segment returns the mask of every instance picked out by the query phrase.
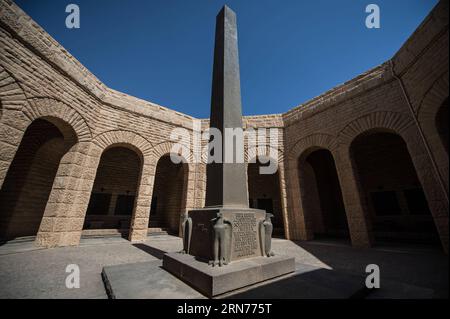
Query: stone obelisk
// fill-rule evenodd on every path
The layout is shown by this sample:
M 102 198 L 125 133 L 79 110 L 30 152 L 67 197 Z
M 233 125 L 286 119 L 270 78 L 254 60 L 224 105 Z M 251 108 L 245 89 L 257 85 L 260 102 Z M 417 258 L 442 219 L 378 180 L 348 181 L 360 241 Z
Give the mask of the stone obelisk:
M 243 158 L 239 158 L 239 153 L 243 153 L 242 114 L 236 14 L 225 5 L 216 17 L 216 29 L 211 101 L 210 134 L 213 129 L 220 133 L 211 139 L 221 138 L 220 144 L 215 141 L 207 168 L 206 195 L 204 209 L 189 212 L 189 221 L 192 225 L 192 233 L 190 237 L 189 253 L 208 262 L 214 266 L 224 266 L 234 261 L 251 257 L 262 256 L 260 224 L 264 222 L 266 215 L 265 210 L 249 209 L 246 168 Z M 222 155 L 218 161 L 217 152 Z
M 212 297 L 266 280 L 293 272 L 295 268 L 294 258 L 274 255 L 271 250 L 272 225 L 269 214 L 262 210 L 249 208 L 246 172 L 246 164 L 238 158 L 239 145 L 243 146 L 243 136 L 238 133 L 233 136 L 234 143 L 227 144 L 227 129 L 236 130 L 242 129 L 242 114 L 237 37 L 236 14 L 225 5 L 216 18 L 216 28 L 211 105 L 210 128 L 220 132 L 222 143 L 216 144 L 220 148 L 212 151 L 222 153 L 221 161 L 213 162 L 209 161 L 207 165 L 207 175 L 205 208 L 189 211 L 182 224 L 183 236 L 183 251 L 179 253 L 168 253 L 163 256 L 163 268 L 167 270 L 208 296 Z M 209 153 L 210 159 L 218 157 Z
M 248 207 L 248 194 L 246 176 L 246 168 L 244 163 L 237 163 L 236 154 L 227 154 L 227 152 L 239 152 L 235 147 L 225 148 L 225 129 L 242 129 L 242 115 L 240 83 L 236 14 L 225 5 L 217 16 L 216 25 L 211 104 L 210 127 L 218 129 L 222 136 L 221 151 L 224 162 L 228 156 L 235 160 L 231 163 L 212 163 L 207 166 L 207 183 L 205 207 Z M 243 137 L 236 137 L 236 145 L 243 145 Z

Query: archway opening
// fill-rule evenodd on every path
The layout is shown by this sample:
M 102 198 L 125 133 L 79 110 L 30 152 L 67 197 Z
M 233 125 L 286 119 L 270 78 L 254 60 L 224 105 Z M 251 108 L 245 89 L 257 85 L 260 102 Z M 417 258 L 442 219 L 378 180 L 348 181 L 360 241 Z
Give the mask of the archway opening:
M 339 181 L 333 156 L 329 150 L 323 149 L 318 149 L 300 158 L 299 164 L 301 173 L 301 178 L 300 183 L 302 190 L 302 201 L 304 205 L 305 214 L 312 224 L 314 238 L 319 239 L 326 239 L 350 241 L 349 232 L 345 208 Z
M 361 135 L 354 140 L 351 146 L 351 152 L 357 171 L 358 178 L 367 204 L 375 242 L 424 243 L 439 244 L 439 237 L 424 193 L 405 142 L 399 135 L 388 132 L 370 132 Z
M 439 136 L 447 154 L 448 155 L 449 134 L 448 121 L 448 115 L 449 117 L 448 109 L 449 105 L 448 101 L 448 97 L 443 103 L 439 109 L 436 115 L 436 125 Z
M 96 234 L 107 235 L 119 233 L 124 237 L 128 234 L 132 215 L 135 207 L 135 203 L 142 166 L 141 159 L 137 152 L 129 148 L 122 146 L 115 146 L 104 151 L 100 159 L 86 214 L 83 235 L 89 235 Z
M 268 165 L 268 159 L 262 159 L 262 161 L 258 157 L 255 163 L 249 163 L 247 171 L 248 179 L 249 205 L 252 208 L 258 208 L 274 215 L 272 219 L 273 227 L 273 237 L 285 238 L 280 188 L 279 178 L 280 178 L 278 170 L 273 174 L 262 174 L 260 171 L 260 167 Z
M 167 231 L 168 233 L 178 235 L 180 230 L 180 225 L 181 217 L 186 209 L 187 184 L 188 176 L 188 169 L 187 164 L 182 162 L 175 164 L 171 159 L 169 154 L 160 158 L 157 164 L 152 198 L 149 225 L 150 231 L 158 232 L 161 231 Z
M 8 240 L 20 237 L 34 236 L 37 234 L 61 159 L 66 152 L 76 143 L 76 136 L 71 127 L 66 123 L 56 119 L 57 125 L 53 124 L 52 119 L 35 119 L 26 130 L 9 169 L 0 192 L 0 238 Z

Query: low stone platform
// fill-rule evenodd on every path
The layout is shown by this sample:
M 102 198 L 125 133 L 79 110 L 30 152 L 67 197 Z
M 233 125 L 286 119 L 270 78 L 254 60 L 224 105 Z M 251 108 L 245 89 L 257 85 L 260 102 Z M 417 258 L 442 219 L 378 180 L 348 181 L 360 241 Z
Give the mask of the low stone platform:
M 284 256 L 276 256 L 268 258 L 264 257 L 257 257 L 234 262 L 228 265 L 221 267 L 213 267 L 202 261 L 197 260 L 194 256 L 185 254 L 173 253 L 164 254 L 162 267 L 208 297 L 215 297 L 238 289 L 256 284 L 291 273 L 295 272 L 295 258 Z
M 348 275 L 344 273 L 304 264 L 295 263 L 296 271 L 280 277 L 276 277 L 259 283 L 216 296 L 215 298 L 260 299 L 330 299 L 367 298 L 368 293 L 364 285 L 365 277 Z M 202 299 L 207 297 L 162 268 L 162 261 L 156 261 L 135 263 L 103 267 L 102 278 L 109 298 L 116 299 Z M 225 275 L 222 280 L 227 280 Z M 245 274 L 244 275 L 238 279 L 244 278 Z

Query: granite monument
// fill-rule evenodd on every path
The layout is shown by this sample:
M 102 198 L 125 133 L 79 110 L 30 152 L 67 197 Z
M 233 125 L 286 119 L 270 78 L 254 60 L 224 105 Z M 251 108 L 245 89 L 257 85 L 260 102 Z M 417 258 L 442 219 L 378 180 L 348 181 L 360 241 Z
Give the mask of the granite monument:
M 211 297 L 295 271 L 294 258 L 274 255 L 271 249 L 272 226 L 270 214 L 266 214 L 264 210 L 249 208 L 245 162 L 239 162 L 235 154 L 239 145 L 244 145 L 242 135 L 234 136 L 233 148 L 226 147 L 227 129 L 242 129 L 242 116 L 236 14 L 225 5 L 217 16 L 216 24 L 210 126 L 220 131 L 222 140 L 221 153 L 223 159 L 232 158 L 232 162 L 223 160 L 219 162 L 208 161 L 205 208 L 191 211 L 185 217 L 182 226 L 184 247 L 183 254 L 166 254 L 163 259 L 163 267 L 201 292 Z

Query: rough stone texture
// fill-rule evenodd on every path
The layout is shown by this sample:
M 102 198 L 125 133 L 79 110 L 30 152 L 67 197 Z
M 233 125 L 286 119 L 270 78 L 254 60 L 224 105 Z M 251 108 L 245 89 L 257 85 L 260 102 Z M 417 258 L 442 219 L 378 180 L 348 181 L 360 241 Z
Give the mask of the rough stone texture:
M 210 125 L 207 119 L 198 119 L 108 88 L 10 0 L 0 0 L 0 185 L 3 185 L 27 129 L 36 119 L 44 119 L 58 128 L 68 148 L 63 154 L 56 170 L 52 188 L 48 196 L 36 240 L 36 244 L 47 247 L 79 245 L 83 223 L 101 156 L 106 149 L 120 145 L 135 151 L 141 159 L 141 171 L 137 187 L 135 207 L 131 220 L 129 239 L 138 243 L 146 238 L 152 194 L 158 160 L 170 152 L 172 144 L 168 137 L 173 129 L 181 127 L 191 130 L 196 122 L 204 130 Z M 284 231 L 286 238 L 304 240 L 313 238 L 313 217 L 301 196 L 310 187 L 302 182 L 299 160 L 314 149 L 328 149 L 333 156 L 342 192 L 352 244 L 356 247 L 367 247 L 373 245 L 373 235 L 369 208 L 350 149 L 353 141 L 363 134 L 376 131 L 388 131 L 398 134 L 405 142 L 419 181 L 427 199 L 444 250 L 448 251 L 448 153 L 436 126 L 436 116 L 448 97 L 448 1 L 441 1 L 391 60 L 283 114 L 243 117 L 244 128 L 276 128 L 279 132 L 279 179 Z M 196 164 L 189 163 L 185 200 L 180 216 L 190 209 L 203 207 L 205 200 L 206 167 L 204 162 Z M 255 157 L 255 152 L 246 147 L 246 161 Z M 403 96 L 402 84 L 408 97 Z M 195 155 L 191 151 L 187 157 Z

